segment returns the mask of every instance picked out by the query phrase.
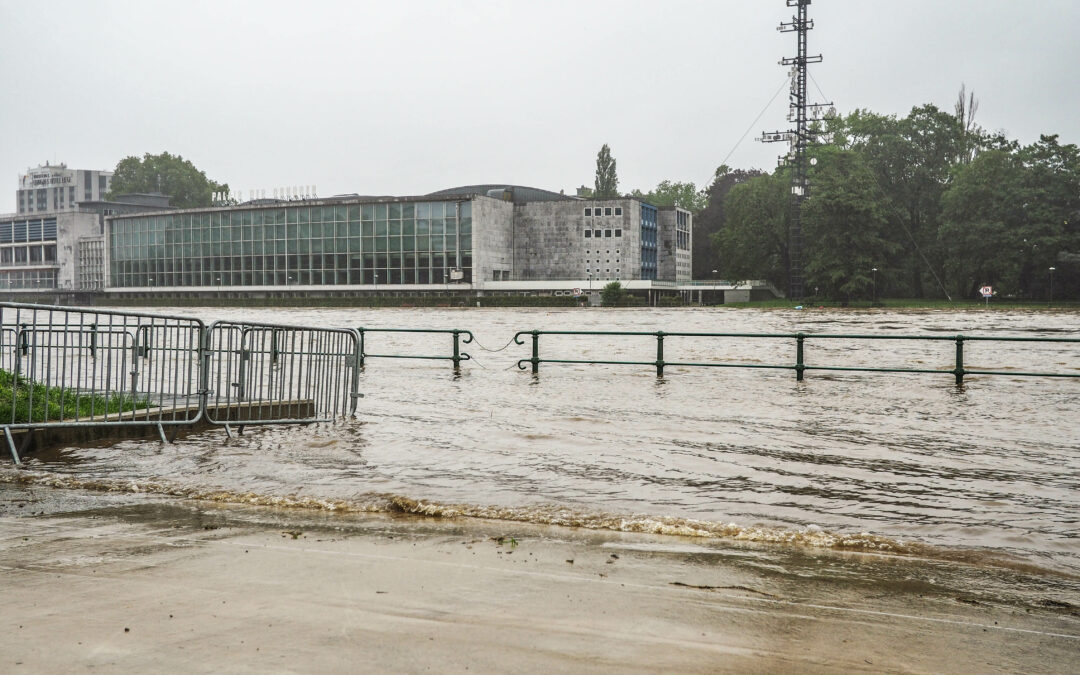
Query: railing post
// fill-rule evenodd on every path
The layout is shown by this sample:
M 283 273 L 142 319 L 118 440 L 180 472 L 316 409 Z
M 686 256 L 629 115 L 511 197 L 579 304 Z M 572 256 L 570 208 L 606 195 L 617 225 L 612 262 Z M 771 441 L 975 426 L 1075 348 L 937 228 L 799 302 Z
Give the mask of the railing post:
M 90 334 L 90 345 L 89 349 L 91 358 L 96 360 L 97 336 L 97 325 L 98 324 L 94 323 L 89 324 Z
M 657 377 L 663 377 L 664 361 L 664 353 L 663 349 L 664 345 L 664 335 L 662 331 L 658 331 L 656 334 L 657 338 L 656 365 Z
M 805 335 L 802 333 L 798 333 L 797 336 L 796 370 L 797 381 L 803 381 L 804 377 L 805 364 L 804 363 L 804 347 Z
M 359 354 L 358 367 L 365 367 L 365 331 L 363 327 L 358 328 L 359 338 Z
M 208 405 L 210 381 L 211 339 L 211 331 L 213 324 L 209 327 L 203 325 L 199 325 L 199 381 L 198 385 L 199 413 L 202 417 L 208 415 Z
M 362 363 L 362 342 L 359 338 L 356 343 L 356 352 L 352 369 L 351 385 L 351 408 L 350 412 L 351 416 L 355 417 L 359 398 L 362 396 L 359 391 L 360 377 L 360 367 Z
M 459 371 L 460 361 L 460 353 L 459 344 L 460 330 L 456 329 L 452 331 L 453 337 L 453 352 L 452 361 L 455 372 Z
M 954 372 L 956 385 L 962 385 L 965 372 L 964 367 L 964 356 L 963 352 L 964 338 L 962 335 L 957 335 L 955 339 L 956 346 L 955 353 L 955 365 Z
M 532 368 L 532 374 L 537 374 L 539 361 L 538 351 L 538 347 L 540 332 L 536 330 L 531 331 L 532 341 L 532 356 L 531 360 Z
M 250 329 L 243 329 L 241 332 L 240 353 L 238 367 L 237 400 L 243 401 L 246 393 L 245 386 L 250 356 L 250 350 L 246 348 L 248 334 L 250 333 Z
M 130 376 L 131 380 L 131 394 L 133 401 L 137 398 L 137 386 L 139 370 L 138 361 L 140 354 L 139 337 L 140 333 L 140 329 L 136 328 L 133 338 Z

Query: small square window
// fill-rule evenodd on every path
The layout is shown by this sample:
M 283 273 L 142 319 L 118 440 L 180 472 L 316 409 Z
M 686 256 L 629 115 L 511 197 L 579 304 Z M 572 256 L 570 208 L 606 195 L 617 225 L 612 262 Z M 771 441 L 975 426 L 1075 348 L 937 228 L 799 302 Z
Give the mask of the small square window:
M 622 235 L 622 230 L 620 229 L 615 229 L 614 232 L 614 236 L 617 237 L 621 237 Z
M 610 238 L 612 235 L 612 230 L 608 229 L 606 230 L 604 230 L 604 236 Z
M 590 230 L 585 230 L 584 232 L 584 236 L 587 238 L 591 238 L 592 234 L 592 231 Z
M 594 237 L 598 238 L 602 236 L 602 231 L 598 229 L 597 229 L 595 230 L 594 231 Z
M 592 215 L 592 209 L 587 207 L 588 208 L 584 208 L 584 216 L 588 217 Z
M 614 215 L 617 216 L 621 216 L 622 214 L 622 208 L 620 207 L 615 207 L 614 210 Z
M 611 216 L 612 214 L 612 207 L 605 207 L 604 211 L 604 215 L 607 216 Z

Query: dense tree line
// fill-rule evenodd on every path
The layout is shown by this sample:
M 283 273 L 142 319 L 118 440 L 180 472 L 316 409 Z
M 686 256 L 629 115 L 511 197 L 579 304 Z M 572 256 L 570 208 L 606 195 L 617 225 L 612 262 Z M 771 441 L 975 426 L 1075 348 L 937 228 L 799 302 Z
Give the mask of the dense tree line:
M 1052 134 L 1026 146 L 982 129 L 973 121 L 977 102 L 962 91 L 953 114 L 931 105 L 916 107 L 904 118 L 859 110 L 825 123 L 823 142 L 809 150 L 815 162 L 809 171 L 810 191 L 802 209 L 806 292 L 837 299 L 869 298 L 876 280 L 877 294 L 901 297 L 974 297 L 981 285 L 990 284 L 1002 295 L 1023 298 L 1047 298 L 1052 277 L 1056 297 L 1080 297 L 1080 153 L 1075 145 L 1063 145 Z M 784 289 L 787 275 L 790 177 L 785 167 L 768 174 L 731 171 L 722 166 L 708 192 L 708 203 L 696 218 L 695 229 L 708 236 L 713 247 L 694 236 L 694 277 L 707 278 L 715 268 L 727 279 L 767 278 Z

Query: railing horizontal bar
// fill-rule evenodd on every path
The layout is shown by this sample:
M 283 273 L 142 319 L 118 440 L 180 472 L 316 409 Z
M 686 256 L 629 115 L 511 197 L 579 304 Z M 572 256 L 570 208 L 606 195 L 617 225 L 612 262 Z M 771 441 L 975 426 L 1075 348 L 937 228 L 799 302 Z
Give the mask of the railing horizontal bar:
M 364 358 L 381 358 L 404 359 L 439 360 L 454 360 L 454 356 L 438 356 L 416 355 L 377 354 L 364 353 Z M 468 354 L 462 353 L 459 357 L 460 361 L 470 360 L 471 358 Z
M 958 338 L 968 341 L 1037 342 L 1080 343 L 1080 338 L 1033 337 L 1021 336 L 989 336 L 954 334 L 928 335 L 888 334 L 846 334 L 824 333 L 760 333 L 653 331 L 553 331 L 541 330 L 539 331 L 518 331 L 514 337 L 529 336 L 535 333 L 539 335 L 581 335 L 616 336 L 683 337 L 731 337 L 793 339 L 801 337 L 808 340 L 815 339 L 909 340 L 954 341 Z
M 381 332 L 404 333 L 420 333 L 449 334 L 458 333 L 462 335 L 472 335 L 471 331 L 460 329 L 417 329 L 395 328 L 369 328 L 366 327 L 358 329 L 364 332 Z
M 1011 376 L 1036 377 L 1080 378 L 1080 373 L 1050 373 L 1030 372 L 1008 371 L 972 370 L 964 370 L 965 376 L 970 375 L 992 375 Z

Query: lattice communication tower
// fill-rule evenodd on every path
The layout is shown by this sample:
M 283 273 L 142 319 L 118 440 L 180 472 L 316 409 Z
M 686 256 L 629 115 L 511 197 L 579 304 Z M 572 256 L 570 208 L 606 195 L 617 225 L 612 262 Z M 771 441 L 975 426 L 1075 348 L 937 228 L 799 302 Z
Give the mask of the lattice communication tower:
M 800 220 L 802 203 L 809 195 L 806 149 L 822 131 L 811 126 L 811 122 L 827 118 L 827 111 L 833 103 L 808 103 L 807 92 L 808 64 L 822 62 L 822 55 L 807 56 L 807 32 L 813 28 L 813 21 L 807 18 L 807 10 L 812 0 L 786 0 L 787 7 L 797 7 L 797 13 L 790 22 L 782 22 L 777 29 L 781 32 L 793 32 L 797 34 L 798 44 L 797 56 L 781 58 L 780 65 L 791 67 L 790 106 L 788 121 L 794 123 L 794 127 L 786 131 L 765 132 L 759 140 L 763 142 L 788 142 L 790 146 L 788 154 L 780 158 L 780 165 L 787 163 L 791 166 L 790 221 L 788 236 L 789 282 L 789 299 L 800 300 L 804 297 L 803 254 L 803 239 Z

